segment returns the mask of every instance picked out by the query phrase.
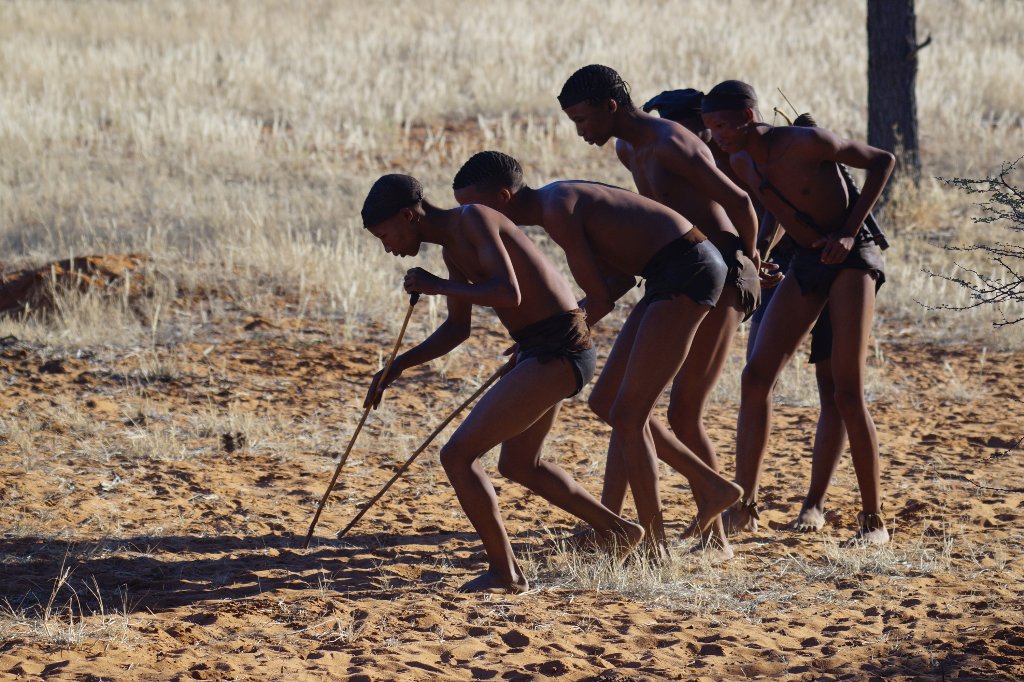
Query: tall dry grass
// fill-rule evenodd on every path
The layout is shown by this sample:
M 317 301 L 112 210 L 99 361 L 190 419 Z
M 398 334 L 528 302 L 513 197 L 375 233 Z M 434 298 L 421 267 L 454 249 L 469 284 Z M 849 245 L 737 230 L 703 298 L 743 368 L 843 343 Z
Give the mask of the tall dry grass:
M 146 252 L 181 291 L 213 290 L 242 309 L 266 313 L 283 296 L 294 304 L 288 314 L 337 317 L 354 323 L 398 317 L 400 273 L 409 263 L 388 257 L 359 227 L 358 209 L 368 185 L 381 173 L 398 169 L 419 176 L 437 202 L 450 205 L 450 177 L 468 155 L 484 147 L 499 147 L 523 159 L 534 184 L 572 176 L 632 185 L 610 149 L 595 150 L 579 142 L 553 98 L 572 69 L 595 60 L 617 67 L 632 85 L 638 102 L 673 86 L 707 87 L 736 76 L 757 85 L 767 109 L 784 104 L 776 88 L 842 134 L 863 138 L 866 118 L 866 44 L 864 2 L 815 3 L 799 0 L 755 6 L 745 2 L 516 3 L 396 2 L 149 2 L 15 0 L 0 5 L 0 242 L 5 270 L 77 253 Z M 1021 34 L 1024 30 L 1024 7 L 1019 2 L 918 2 L 920 35 L 932 34 L 933 44 L 921 52 L 918 99 L 926 175 L 981 175 L 1024 150 Z M 890 211 L 890 229 L 898 234 L 889 258 L 891 286 L 882 291 L 879 313 L 897 332 L 906 327 L 936 338 L 980 339 L 992 345 L 1020 344 L 1021 330 L 991 333 L 986 309 L 959 316 L 926 311 L 916 301 L 967 301 L 965 292 L 919 273 L 926 266 L 941 272 L 953 267 L 943 243 L 970 238 L 969 201 L 928 181 L 922 190 L 906 191 Z M 2 331 L 48 344 L 68 345 L 178 338 L 182 319 L 215 317 L 223 309 L 179 302 L 176 315 L 165 314 L 155 331 L 86 300 L 43 325 L 6 320 Z M 113 324 L 86 324 L 112 314 Z M 435 253 L 425 258 L 429 268 L 440 265 Z

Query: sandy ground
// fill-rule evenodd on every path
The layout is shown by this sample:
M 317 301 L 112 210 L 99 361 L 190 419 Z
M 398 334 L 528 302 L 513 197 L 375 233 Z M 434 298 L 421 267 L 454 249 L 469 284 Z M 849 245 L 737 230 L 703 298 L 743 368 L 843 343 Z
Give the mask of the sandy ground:
M 559 554 L 551 541 L 576 529 L 574 520 L 496 474 L 493 454 L 486 458 L 513 541 L 529 567 L 534 590 L 519 596 L 461 595 L 455 589 L 482 569 L 482 549 L 456 502 L 432 447 L 350 535 L 339 541 L 336 533 L 450 409 L 497 367 L 503 336 L 486 329 L 445 365 L 411 371 L 367 423 L 308 550 L 299 548 L 316 506 L 357 419 L 366 382 L 392 340 L 383 329 L 345 329 L 332 322 L 263 321 L 238 314 L 236 321 L 206 330 L 193 341 L 138 352 L 52 355 L 10 338 L 0 343 L 0 412 L 6 425 L 0 444 L 0 507 L 4 516 L 0 570 L 0 677 L 90 680 L 389 679 L 717 679 L 785 676 L 794 679 L 1019 679 L 1024 676 L 1024 493 L 1024 453 L 1012 447 L 1021 434 L 1023 356 L 917 344 L 911 336 L 890 334 L 882 344 L 891 396 L 873 405 L 883 450 L 884 509 L 895 539 L 887 548 L 848 550 L 839 546 L 854 531 L 858 497 L 848 456 L 836 477 L 823 533 L 801 536 L 783 529 L 798 508 L 807 484 L 815 409 L 780 404 L 765 484 L 764 530 L 735 538 L 736 559 L 717 569 L 677 546 L 672 564 L 658 573 L 634 565 L 612 572 L 597 559 Z M 579 398 L 567 402 L 546 451 L 596 493 L 600 488 L 607 433 Z M 666 472 L 662 484 L 674 544 L 695 511 L 684 479 Z M 730 474 L 737 401 L 722 401 L 710 408 L 711 431 Z

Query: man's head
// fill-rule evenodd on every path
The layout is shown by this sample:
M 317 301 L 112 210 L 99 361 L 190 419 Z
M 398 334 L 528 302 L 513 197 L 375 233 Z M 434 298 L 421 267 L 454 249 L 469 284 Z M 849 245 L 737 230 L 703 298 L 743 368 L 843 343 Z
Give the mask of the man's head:
M 483 151 L 475 154 L 466 161 L 456 174 L 453 181 L 454 196 L 460 205 L 480 204 L 504 213 L 515 194 L 524 186 L 522 169 L 518 161 L 509 155 L 496 151 Z
M 386 251 L 399 256 L 415 256 L 418 252 L 422 241 L 415 226 L 425 214 L 422 206 L 423 196 L 423 189 L 419 181 L 409 175 L 389 174 L 379 178 L 371 188 L 364 202 L 361 212 L 364 227 L 382 242 Z
M 711 132 L 713 139 L 724 152 L 731 154 L 737 152 L 747 147 L 754 128 L 752 124 L 761 120 L 757 107 L 757 96 L 752 86 L 737 80 L 728 80 L 720 83 L 710 90 L 702 100 L 702 114 L 704 123 Z
M 682 124 L 693 132 L 697 132 L 705 128 L 701 119 L 704 92 L 691 88 L 676 90 L 664 91 L 643 105 L 643 111 L 647 112 L 656 111 L 663 118 L 675 121 Z
M 614 115 L 618 112 L 633 112 L 636 108 L 631 99 L 628 86 L 616 71 L 606 66 L 592 64 L 578 70 L 567 80 L 558 96 L 559 103 L 563 110 L 576 125 L 578 135 L 590 144 L 603 145 L 612 137 Z

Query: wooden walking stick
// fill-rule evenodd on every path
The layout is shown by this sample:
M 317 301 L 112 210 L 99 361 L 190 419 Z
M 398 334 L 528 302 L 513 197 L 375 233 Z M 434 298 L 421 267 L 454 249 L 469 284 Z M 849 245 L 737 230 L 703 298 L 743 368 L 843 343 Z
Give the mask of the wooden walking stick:
M 507 371 L 512 361 L 510 361 L 499 369 L 465 401 L 460 405 L 442 422 L 434 430 L 423 443 L 397 471 L 393 476 L 374 497 L 369 500 L 347 526 L 338 535 L 338 539 L 342 538 L 387 491 L 412 464 L 415 460 L 430 444 L 437 435 L 464 409 L 474 401 Z
M 307 549 L 321 513 L 344 465 L 358 435 L 373 405 L 372 399 L 364 409 L 363 413 L 337 466 L 333 476 L 320 502 L 304 541 L 303 549 Z M 410 299 L 409 306 L 395 345 L 385 364 L 381 375 L 382 381 L 386 378 L 403 340 L 413 310 L 419 299 L 420 293 L 412 293 Z

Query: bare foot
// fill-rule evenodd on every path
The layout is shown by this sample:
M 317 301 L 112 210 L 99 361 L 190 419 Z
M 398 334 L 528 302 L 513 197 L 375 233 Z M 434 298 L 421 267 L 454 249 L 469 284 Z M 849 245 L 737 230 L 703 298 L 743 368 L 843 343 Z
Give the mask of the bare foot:
M 846 547 L 860 547 L 886 544 L 890 541 L 890 537 L 880 513 L 870 513 L 860 512 L 858 516 L 859 529 L 856 535 L 846 543 Z
M 741 499 L 743 494 L 743 489 L 735 483 L 722 479 L 720 484 L 710 490 L 702 490 L 699 495 L 695 490 L 694 497 L 697 507 L 697 516 L 691 528 L 687 532 L 687 537 L 694 537 L 698 535 L 702 535 L 713 525 L 723 512 L 731 507 Z
M 594 534 L 597 547 L 619 561 L 628 555 L 643 541 L 645 533 L 640 525 L 623 520 L 619 526 L 603 534 Z
M 730 534 L 734 534 L 738 532 L 756 532 L 758 528 L 759 510 L 755 501 L 745 502 L 739 501 L 723 513 L 723 521 L 726 533 Z
M 789 526 L 791 530 L 802 532 L 815 532 L 819 531 L 824 527 L 826 519 L 825 518 L 823 504 L 809 504 L 805 502 L 800 511 L 797 517 Z
M 489 569 L 487 572 L 471 580 L 460 587 L 457 591 L 461 593 L 468 593 L 479 592 L 499 594 L 519 594 L 529 589 L 529 585 L 526 579 L 521 575 L 514 581 L 505 580 Z
M 734 557 L 734 551 L 725 534 L 720 518 L 705 534 L 697 537 L 697 543 L 691 550 L 691 554 L 700 554 L 713 564 L 722 563 Z
M 566 538 L 560 538 L 554 541 L 558 550 L 568 553 L 582 554 L 594 552 L 600 549 L 600 543 L 597 532 L 591 527 L 587 527 L 574 533 Z
M 634 551 L 626 557 L 630 560 L 639 560 L 651 566 L 659 566 L 666 563 L 670 560 L 670 554 L 667 545 L 663 539 L 659 540 L 654 540 L 652 535 L 649 534 L 644 536 L 642 541 L 637 545 Z

